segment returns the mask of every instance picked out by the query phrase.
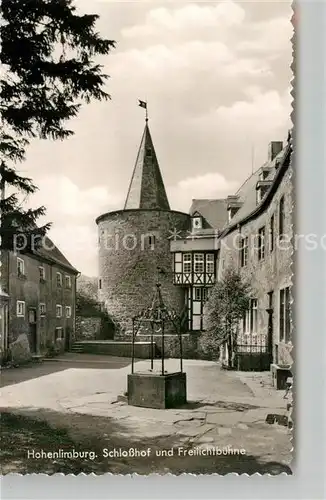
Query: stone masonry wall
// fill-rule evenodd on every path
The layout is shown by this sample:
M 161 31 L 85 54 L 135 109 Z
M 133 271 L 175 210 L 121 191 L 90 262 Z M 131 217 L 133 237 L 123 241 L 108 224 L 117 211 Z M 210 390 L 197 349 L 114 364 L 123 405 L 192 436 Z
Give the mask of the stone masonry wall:
M 293 363 L 290 353 L 292 345 L 280 342 L 279 335 L 279 311 L 280 289 L 291 285 L 293 243 L 292 238 L 293 234 L 292 223 L 293 199 L 291 173 L 291 167 L 289 167 L 268 209 L 258 217 L 250 221 L 237 230 L 233 231 L 222 240 L 221 245 L 218 275 L 219 279 L 223 276 L 223 272 L 230 266 L 239 269 L 244 278 L 250 281 L 255 296 L 258 300 L 258 332 L 267 335 L 268 317 L 266 310 L 268 306 L 268 292 L 274 291 L 274 303 L 273 326 L 274 361 L 283 364 Z M 248 264 L 244 267 L 240 268 L 239 235 L 241 229 L 241 236 L 249 236 L 249 249 Z M 257 247 L 254 243 L 254 238 L 258 230 L 265 225 L 265 258 L 259 261 Z M 284 229 L 287 238 L 282 242 L 278 242 L 279 221 L 279 201 L 284 194 L 284 211 L 285 216 Z M 273 213 L 275 218 L 275 240 L 273 253 L 269 248 L 269 234 L 270 220 Z M 278 359 L 275 358 L 278 351 Z
M 172 266 L 172 260 L 170 250 L 170 240 L 174 230 L 183 230 L 187 228 L 189 223 L 189 215 L 180 212 L 157 210 L 125 210 L 106 214 L 98 219 L 99 243 L 99 278 L 101 282 L 101 288 L 99 292 L 99 300 L 105 304 L 107 311 L 114 320 L 118 322 L 123 332 L 131 329 L 131 318 L 150 305 L 158 277 L 157 267 L 159 266 L 164 272 L 160 277 L 163 298 L 169 306 L 180 311 L 184 304 L 183 291 L 173 285 Z M 155 243 L 151 245 L 149 241 L 149 235 L 155 236 Z
M 71 335 L 74 329 L 75 301 L 75 276 L 58 265 L 45 263 L 41 260 L 35 257 L 26 254 L 17 256 L 24 259 L 25 275 L 21 277 L 17 275 L 17 257 L 14 253 L 10 252 L 9 257 L 9 293 L 10 297 L 9 304 L 9 344 L 15 341 L 20 335 L 26 334 L 29 339 L 29 309 L 36 309 L 36 318 L 37 352 L 42 353 L 46 351 L 49 343 L 54 343 L 55 331 L 56 327 L 63 327 L 63 335 Z M 16 305 L 17 301 L 25 301 L 25 315 L 22 317 L 17 316 L 16 309 Z M 56 283 L 56 272 L 62 272 L 62 287 L 58 287 Z M 45 278 L 44 282 L 40 282 L 39 266 L 43 265 L 45 272 Z M 62 317 L 57 319 L 56 315 L 56 304 L 62 305 Z M 71 275 L 71 288 L 65 287 L 65 275 Z M 40 316 L 40 303 L 45 303 L 46 307 L 46 315 Z M 71 317 L 67 318 L 65 314 L 65 306 L 71 306 Z

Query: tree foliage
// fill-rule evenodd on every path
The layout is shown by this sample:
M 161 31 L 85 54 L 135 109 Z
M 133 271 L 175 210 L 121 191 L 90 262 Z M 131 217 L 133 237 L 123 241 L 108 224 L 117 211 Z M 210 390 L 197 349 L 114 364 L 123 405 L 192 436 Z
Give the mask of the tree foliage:
M 102 314 L 100 305 L 98 301 L 84 290 L 79 290 L 76 294 L 76 314 L 80 316 L 100 317 Z
M 73 135 L 73 131 L 67 128 L 67 122 L 78 114 L 82 103 L 88 103 L 93 99 L 101 101 L 111 98 L 104 88 L 107 75 L 103 73 L 103 67 L 95 61 L 96 57 L 106 55 L 115 45 L 114 41 L 102 38 L 96 30 L 97 15 L 93 14 L 84 15 L 79 13 L 71 0 L 2 0 L 0 33 L 1 41 L 1 57 L 2 71 L 0 81 L 0 109 L 1 119 L 0 142 L 0 159 L 1 189 L 9 185 L 13 192 L 1 200 L 1 248 L 12 248 L 13 236 L 20 231 L 31 236 L 36 230 L 36 220 L 45 213 L 45 207 L 23 210 L 18 194 L 31 195 L 37 188 L 30 179 L 20 176 L 16 171 L 17 164 L 25 159 L 26 149 L 33 138 L 61 140 Z M 47 224 L 37 230 L 37 234 L 44 235 L 51 225 Z
M 232 268 L 226 269 L 222 279 L 216 283 L 211 292 L 207 303 L 205 307 L 206 311 L 205 318 L 205 330 L 201 342 L 204 352 L 211 354 L 213 358 L 218 356 L 220 346 L 225 343 L 228 345 L 229 353 L 233 352 L 236 340 L 239 323 L 242 318 L 249 307 L 251 295 L 251 288 L 249 283 L 243 279 L 241 275 Z M 231 355 L 228 360 L 231 362 Z

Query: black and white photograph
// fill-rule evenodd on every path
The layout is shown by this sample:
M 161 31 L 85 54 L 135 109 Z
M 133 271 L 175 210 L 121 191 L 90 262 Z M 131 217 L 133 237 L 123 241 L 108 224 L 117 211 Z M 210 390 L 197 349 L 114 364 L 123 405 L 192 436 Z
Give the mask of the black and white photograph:
M 293 474 L 293 352 L 296 328 L 293 300 L 294 260 L 298 239 L 293 228 L 293 215 L 296 205 L 293 154 L 293 85 L 298 14 L 290 2 L 212 1 L 2 0 L 1 23 L 1 128 L 0 133 L 1 183 L 0 326 L 1 340 L 1 474 L 74 474 L 159 475 Z

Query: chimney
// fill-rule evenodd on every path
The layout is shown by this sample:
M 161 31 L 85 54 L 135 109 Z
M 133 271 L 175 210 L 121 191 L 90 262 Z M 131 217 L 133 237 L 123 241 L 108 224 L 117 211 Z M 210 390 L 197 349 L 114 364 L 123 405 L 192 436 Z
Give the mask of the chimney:
M 273 141 L 269 144 L 268 153 L 268 160 L 269 162 L 273 161 L 276 156 L 282 151 L 283 147 L 283 142 L 281 141 Z

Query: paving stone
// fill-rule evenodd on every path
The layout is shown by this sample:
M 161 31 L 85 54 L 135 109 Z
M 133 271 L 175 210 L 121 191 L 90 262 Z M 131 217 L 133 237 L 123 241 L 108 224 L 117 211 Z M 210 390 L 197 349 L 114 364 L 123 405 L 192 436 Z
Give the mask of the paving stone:
M 200 435 L 205 433 L 208 431 L 213 429 L 213 426 L 205 424 L 200 427 L 193 427 L 185 428 L 181 429 L 176 432 L 177 435 L 181 435 L 193 437 L 197 437 L 198 435 L 198 439 L 200 439 Z
M 232 429 L 230 428 L 229 428 L 222 427 L 218 428 L 218 434 L 222 436 L 231 435 L 232 433 Z
M 214 441 L 214 438 L 209 436 L 203 436 L 198 439 L 198 442 L 203 443 L 210 443 Z
M 231 411 L 233 412 L 224 412 L 210 413 L 206 418 L 206 422 L 210 424 L 217 424 L 224 425 L 222 424 L 234 425 L 240 421 L 242 417 L 242 413 L 240 412 L 235 412 Z
M 240 423 L 238 424 L 237 425 L 237 426 L 239 429 L 246 430 L 248 429 L 248 426 L 246 424 Z

